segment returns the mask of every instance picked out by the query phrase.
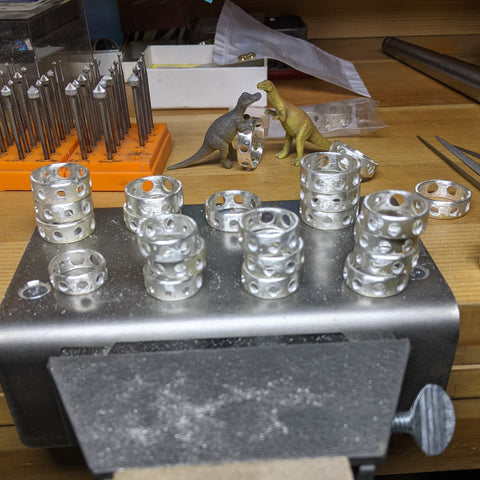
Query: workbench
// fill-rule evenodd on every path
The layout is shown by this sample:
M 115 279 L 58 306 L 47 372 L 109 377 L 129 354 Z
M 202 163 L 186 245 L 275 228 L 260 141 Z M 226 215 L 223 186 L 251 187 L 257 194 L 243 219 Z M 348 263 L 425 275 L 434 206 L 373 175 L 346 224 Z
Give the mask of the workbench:
M 373 99 L 379 102 L 378 112 L 388 127 L 365 135 L 337 138 L 361 151 L 379 163 L 375 177 L 361 185 L 361 196 L 380 190 L 390 188 L 412 191 L 418 182 L 429 179 L 448 179 L 468 186 L 472 191 L 471 209 L 466 216 L 455 220 L 431 220 L 421 239 L 453 292 L 460 310 L 460 336 L 457 352 L 447 391 L 454 401 L 457 418 L 457 428 L 452 443 L 440 457 L 425 457 L 410 437 L 393 437 L 387 462 L 377 470 L 381 474 L 480 468 L 480 328 L 478 318 L 480 314 L 480 193 L 420 142 L 417 134 L 434 143 L 436 134 L 453 143 L 480 152 L 480 105 L 475 102 L 387 56 L 381 50 L 382 37 L 374 38 L 324 40 L 315 42 L 318 46 L 333 54 L 354 62 Z M 266 140 L 261 165 L 252 172 L 235 165 L 228 171 L 216 161 L 172 172 L 183 184 L 185 204 L 200 204 L 214 192 L 231 189 L 253 190 L 264 201 L 299 199 L 298 169 L 290 164 L 290 159 L 280 160 L 274 157 L 283 144 L 280 140 Z M 93 478 L 85 466 L 78 451 L 71 449 L 50 450 L 29 448 L 20 443 L 3 395 L 0 391 L 0 478 L 87 480 Z M 3 257 L 0 267 L 0 298 L 4 295 L 35 226 L 32 192 L 9 191 L 0 193 L 0 242 Z M 202 142 L 206 129 L 223 111 L 159 111 L 154 112 L 154 120 L 167 123 L 172 136 L 173 148 L 167 165 L 174 164 L 195 152 Z M 277 81 L 281 97 L 299 106 L 353 98 L 353 94 L 316 79 L 306 78 Z M 408 41 L 474 63 L 480 64 L 480 35 L 430 36 L 424 37 L 407 37 Z M 124 192 L 95 192 L 93 196 L 95 207 L 121 207 L 124 202 Z

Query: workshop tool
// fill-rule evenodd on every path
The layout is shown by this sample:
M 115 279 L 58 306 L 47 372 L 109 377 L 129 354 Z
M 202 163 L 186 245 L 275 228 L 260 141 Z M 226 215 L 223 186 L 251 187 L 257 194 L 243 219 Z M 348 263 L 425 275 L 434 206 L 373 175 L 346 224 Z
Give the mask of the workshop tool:
M 46 73 L 42 75 L 36 63 L 38 77 L 31 90 L 26 80 L 27 70 L 23 67 L 18 72 L 10 65 L 6 65 L 5 72 L 0 72 L 0 83 L 5 87 L 0 104 L 0 152 L 0 190 L 29 190 L 29 176 L 31 171 L 40 166 L 38 162 L 87 162 L 97 190 L 123 191 L 126 183 L 140 176 L 161 173 L 171 150 L 171 137 L 166 125 L 162 123 L 154 124 L 149 97 L 146 65 L 140 61 L 136 66 L 139 76 L 139 90 L 141 94 L 139 125 L 145 131 L 141 138 L 143 143 L 139 145 L 137 124 L 130 124 L 123 68 L 119 56 L 103 77 L 99 74 L 99 63 L 97 59 L 82 68 L 82 73 L 66 83 L 61 60 L 54 61 Z
M 478 102 L 480 102 L 480 67 L 476 65 L 421 47 L 399 39 L 395 37 L 386 37 L 383 42 L 382 47 L 384 52 L 429 76 L 443 83 Z
M 453 294 L 422 244 L 415 276 L 401 295 L 379 299 L 362 297 L 345 286 L 342 275 L 344 258 L 353 248 L 353 228 L 324 232 L 299 223 L 307 260 L 303 267 L 298 292 L 284 299 L 270 300 L 259 299 L 240 288 L 239 274 L 244 254 L 234 234 L 211 228 L 205 221 L 204 205 L 184 205 L 181 212 L 196 220 L 199 234 L 206 240 L 207 261 L 201 291 L 187 300 L 167 304 L 152 297 L 145 291 L 142 267 L 145 261 L 138 250 L 135 235 L 125 227 L 121 208 L 95 210 L 96 234 L 77 243 L 76 248 L 90 248 L 102 254 L 108 266 L 109 280 L 93 294 L 78 296 L 63 295 L 55 290 L 35 300 L 20 299 L 17 292 L 33 280 L 46 280 L 49 261 L 58 253 L 58 245 L 47 243 L 36 232 L 32 237 L 0 307 L 0 381 L 22 440 L 29 445 L 71 445 L 75 438 L 57 402 L 57 394 L 45 367 L 50 357 L 81 359 L 78 354 L 97 354 L 126 373 L 122 365 L 142 363 L 141 358 L 155 352 L 171 353 L 171 361 L 185 362 L 184 353 L 195 365 L 201 351 L 208 350 L 204 358 L 226 358 L 228 346 L 236 357 L 254 365 L 261 356 L 250 357 L 249 353 L 269 345 L 268 361 L 296 358 L 296 351 L 288 347 L 314 345 L 315 354 L 298 357 L 294 378 L 311 379 L 311 386 L 324 385 L 325 401 L 335 400 L 335 408 L 343 408 L 348 418 L 327 411 L 315 410 L 314 420 L 331 419 L 324 428 L 314 428 L 317 439 L 312 444 L 319 453 L 321 440 L 333 435 L 342 442 L 344 435 L 355 459 L 371 441 L 362 433 L 358 442 L 350 418 L 359 428 L 383 430 L 374 451 L 369 449 L 364 458 L 377 462 L 383 459 L 397 402 L 393 395 L 402 383 L 403 369 L 397 370 L 404 360 L 390 357 L 388 352 L 403 350 L 396 341 L 408 339 L 411 347 L 398 406 L 399 411 L 407 410 L 422 387 L 428 383 L 446 386 L 458 339 L 459 313 Z M 93 414 L 100 411 L 121 408 L 102 394 L 118 388 L 127 393 L 108 373 L 99 377 L 88 374 L 70 375 L 71 385 L 89 378 L 91 388 L 83 393 L 108 405 L 108 409 L 86 407 Z M 323 347 L 343 344 L 380 355 L 353 362 L 355 369 L 343 368 L 343 350 L 338 350 L 338 356 L 323 358 Z M 379 382 L 380 397 L 348 396 L 334 388 L 351 375 L 356 379 L 354 390 L 367 392 Z M 235 372 L 219 359 L 216 367 L 197 368 L 210 378 Z M 253 367 L 251 385 L 245 375 L 236 376 L 238 387 L 253 387 L 262 380 L 262 368 Z M 268 202 L 268 206 L 285 208 L 298 213 L 299 202 Z M 302 413 L 303 403 L 292 412 L 292 434 L 306 422 L 294 422 Z M 172 386 L 176 378 L 164 371 L 169 380 L 161 386 L 150 384 L 155 392 L 167 394 L 167 382 Z M 131 381 L 128 393 L 134 393 L 144 377 L 140 372 L 139 382 Z M 178 444 L 174 432 L 165 449 Z M 152 423 L 152 430 L 163 436 L 163 429 Z M 287 390 L 282 397 L 280 388 L 274 398 L 290 398 Z M 156 402 L 148 402 L 149 396 L 139 396 L 153 408 Z M 153 367 L 149 372 L 161 374 L 162 368 Z M 383 410 L 381 401 L 388 402 L 388 414 Z M 199 381 L 199 388 L 208 388 L 209 383 Z M 244 344 L 255 348 L 239 352 Z M 272 362 L 266 371 L 276 374 Z M 118 424 L 125 434 L 134 432 Z M 208 438 L 216 441 L 207 426 Z M 95 422 L 85 419 L 85 425 L 92 426 Z M 123 404 L 132 413 L 131 402 Z M 355 402 L 353 413 L 346 407 Z M 198 369 L 190 373 L 198 380 Z M 195 383 L 185 382 L 194 389 Z
M 473 185 L 480 190 L 480 183 L 477 179 L 473 177 L 466 171 L 454 162 L 447 156 L 431 144 L 421 137 L 422 136 L 417 135 L 418 139 L 451 167 L 466 179 Z M 457 147 L 453 150 L 449 150 L 451 148 L 445 147 L 454 154 L 454 151 L 462 150 L 461 147 Z M 478 153 L 467 150 L 466 152 L 473 155 L 478 155 Z M 447 145 L 453 146 L 447 142 L 443 141 L 445 146 Z M 471 164 L 471 162 L 476 163 L 469 159 Z M 440 141 L 438 137 L 436 138 Z

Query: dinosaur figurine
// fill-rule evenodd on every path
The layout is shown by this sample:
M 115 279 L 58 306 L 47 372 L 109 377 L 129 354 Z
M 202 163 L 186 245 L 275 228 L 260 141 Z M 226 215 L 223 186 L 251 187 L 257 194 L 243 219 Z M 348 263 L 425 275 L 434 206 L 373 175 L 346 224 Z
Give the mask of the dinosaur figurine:
M 297 157 L 290 162 L 297 167 L 304 154 L 304 146 L 307 141 L 319 147 L 324 151 L 328 151 L 330 147 L 331 143 L 319 132 L 310 118 L 305 112 L 296 106 L 287 102 L 280 97 L 276 88 L 271 81 L 267 80 L 258 83 L 257 88 L 266 92 L 268 100 L 275 110 L 269 109 L 265 111 L 274 118 L 279 120 L 285 130 L 283 149 L 275 156 L 279 158 L 285 158 L 289 155 L 292 141 L 295 137 L 296 141 L 296 149 Z
M 236 155 L 235 150 L 231 144 L 238 131 L 242 129 L 243 122 L 246 108 L 261 98 L 261 94 L 259 92 L 252 94 L 243 92 L 239 98 L 237 103 L 234 109 L 216 119 L 210 126 L 207 131 L 202 145 L 198 151 L 192 156 L 187 159 L 176 164 L 168 167 L 169 170 L 182 168 L 200 160 L 218 149 L 221 155 L 221 160 L 225 168 L 231 168 Z

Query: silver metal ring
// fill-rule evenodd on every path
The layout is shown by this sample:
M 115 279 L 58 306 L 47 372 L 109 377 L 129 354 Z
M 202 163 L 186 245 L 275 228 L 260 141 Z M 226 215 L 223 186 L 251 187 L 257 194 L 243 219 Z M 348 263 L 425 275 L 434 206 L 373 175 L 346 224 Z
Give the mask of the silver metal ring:
M 299 242 L 298 228 L 299 222 L 298 216 L 294 213 L 288 210 L 281 208 L 274 208 L 262 207 L 250 211 L 244 214 L 240 220 L 240 229 L 239 242 L 245 252 L 256 254 L 279 255 L 296 248 Z
M 360 162 L 353 157 L 335 152 L 314 152 L 303 157 L 300 162 L 300 182 L 302 187 L 312 192 L 323 194 L 334 194 L 345 190 L 349 191 L 360 186 Z
M 99 252 L 88 249 L 79 249 L 61 253 L 53 258 L 48 265 L 48 269 L 51 285 L 58 291 L 65 294 L 73 295 L 77 295 L 89 293 L 98 289 L 107 281 L 108 273 L 106 262 L 104 257 Z
M 146 291 L 153 297 L 159 300 L 168 301 L 177 301 L 186 299 L 196 294 L 202 286 L 203 282 L 203 277 L 202 273 L 184 280 L 164 280 L 160 281 L 154 276 L 149 274 L 146 264 L 144 267 L 144 282 Z
M 37 228 L 38 232 L 43 239 L 49 242 L 59 244 L 73 243 L 84 239 L 94 233 L 96 226 L 94 212 L 91 213 L 80 219 L 74 222 L 53 224 L 53 223 L 44 222 L 37 217 L 36 220 Z
M 241 282 L 246 291 L 257 298 L 268 299 L 277 299 L 285 297 L 293 293 L 298 290 L 300 282 L 300 276 L 298 271 L 284 277 L 269 277 L 269 278 L 252 275 L 245 266 L 246 265 L 242 264 L 241 277 Z
M 299 271 L 303 265 L 305 259 L 304 254 L 304 242 L 300 236 L 299 242 L 296 248 L 277 256 L 267 255 L 255 255 L 244 251 L 243 263 L 246 270 L 252 275 L 258 277 L 272 278 L 287 277 Z
M 197 235 L 196 238 L 196 245 L 190 256 L 187 259 L 170 262 L 153 262 L 147 261 L 144 271 L 150 276 L 155 277 L 158 281 L 183 280 L 196 276 L 204 270 L 206 265 L 206 251 L 205 242 L 203 238 Z
M 416 185 L 415 191 L 427 200 L 430 206 L 429 215 L 431 218 L 446 219 L 454 219 L 464 216 L 470 209 L 471 191 L 466 187 L 460 184 L 451 181 L 435 179 L 424 181 Z
M 53 224 L 74 222 L 83 218 L 93 212 L 94 207 L 91 194 L 87 194 L 83 199 L 69 203 L 46 203 L 34 198 L 34 206 L 36 217 L 43 222 Z
M 329 150 L 332 152 L 336 152 L 349 155 L 355 158 L 360 161 L 360 174 L 363 181 L 366 181 L 370 179 L 374 176 L 378 163 L 368 157 L 358 150 L 338 140 L 334 140 L 331 145 Z
M 351 190 L 338 192 L 334 194 L 323 194 L 310 191 L 301 186 L 300 193 L 300 199 L 304 204 L 317 211 L 326 212 L 336 212 L 348 210 L 358 205 L 360 194 L 359 188 L 356 187 Z
M 218 192 L 208 197 L 205 203 L 205 213 L 207 223 L 212 227 L 219 230 L 227 232 L 238 232 L 240 219 L 244 213 L 252 209 L 261 207 L 261 201 L 259 197 L 251 192 L 240 190 L 230 190 Z
M 363 223 L 368 231 L 377 236 L 393 239 L 402 239 L 415 237 L 421 234 L 425 229 L 427 224 L 429 209 L 428 201 L 417 193 L 398 190 L 384 190 L 369 194 L 364 199 L 357 221 Z
M 402 292 L 408 284 L 409 278 L 409 274 L 385 276 L 368 274 L 360 270 L 354 266 L 353 256 L 353 252 L 348 254 L 345 263 L 343 273 L 344 280 L 347 286 L 355 292 L 362 295 L 370 297 L 379 298 L 389 297 Z
M 368 231 L 363 222 L 357 219 L 354 228 L 354 238 L 356 245 L 372 254 L 388 255 L 397 254 L 407 254 L 413 251 L 419 245 L 419 236 L 415 237 L 402 239 L 389 239 L 377 236 Z
M 315 210 L 301 201 L 300 204 L 300 215 L 303 222 L 313 228 L 321 230 L 337 230 L 349 227 L 355 223 L 357 217 L 358 205 L 356 205 L 346 210 L 335 212 L 323 212 L 319 210 Z
M 237 160 L 239 165 L 245 168 L 254 169 L 258 167 L 263 153 L 264 137 L 264 127 L 263 122 L 260 118 L 248 117 L 243 120 L 242 127 L 238 130 L 237 153 Z
M 31 186 L 35 199 L 43 202 L 52 204 L 63 203 L 71 203 L 82 199 L 91 193 L 91 187 L 92 185 L 89 172 L 85 166 L 74 163 L 57 163 L 43 166 L 34 170 L 30 176 Z
M 129 182 L 125 188 L 125 195 L 126 199 L 125 206 L 126 210 L 132 215 L 140 217 L 148 217 L 156 214 L 175 213 L 180 213 L 183 203 L 183 195 L 182 184 L 177 178 L 160 175 L 139 178 Z
M 192 218 L 182 214 L 159 214 L 142 220 L 137 230 L 137 241 L 139 248 L 141 254 L 151 262 L 169 262 L 182 261 L 191 256 L 197 244 L 198 229 L 196 222 Z
M 409 274 L 417 265 L 419 257 L 419 248 L 418 246 L 409 253 L 403 254 L 383 254 L 373 253 L 357 246 L 353 250 L 351 260 L 354 267 L 363 272 L 369 274 L 383 276 L 395 276 Z

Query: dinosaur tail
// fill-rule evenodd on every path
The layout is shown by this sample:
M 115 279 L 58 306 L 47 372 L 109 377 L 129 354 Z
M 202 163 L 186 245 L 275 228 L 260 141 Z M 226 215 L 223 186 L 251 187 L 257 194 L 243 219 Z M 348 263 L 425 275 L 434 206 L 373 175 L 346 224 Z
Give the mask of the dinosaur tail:
M 171 166 L 167 167 L 168 170 L 179 169 L 187 166 L 201 159 L 214 151 L 215 150 L 204 143 L 196 153 L 190 157 L 185 160 Z
M 321 148 L 322 151 L 328 151 L 331 145 L 331 142 L 324 137 L 320 132 L 316 131 L 315 131 L 308 140 L 311 143 Z

